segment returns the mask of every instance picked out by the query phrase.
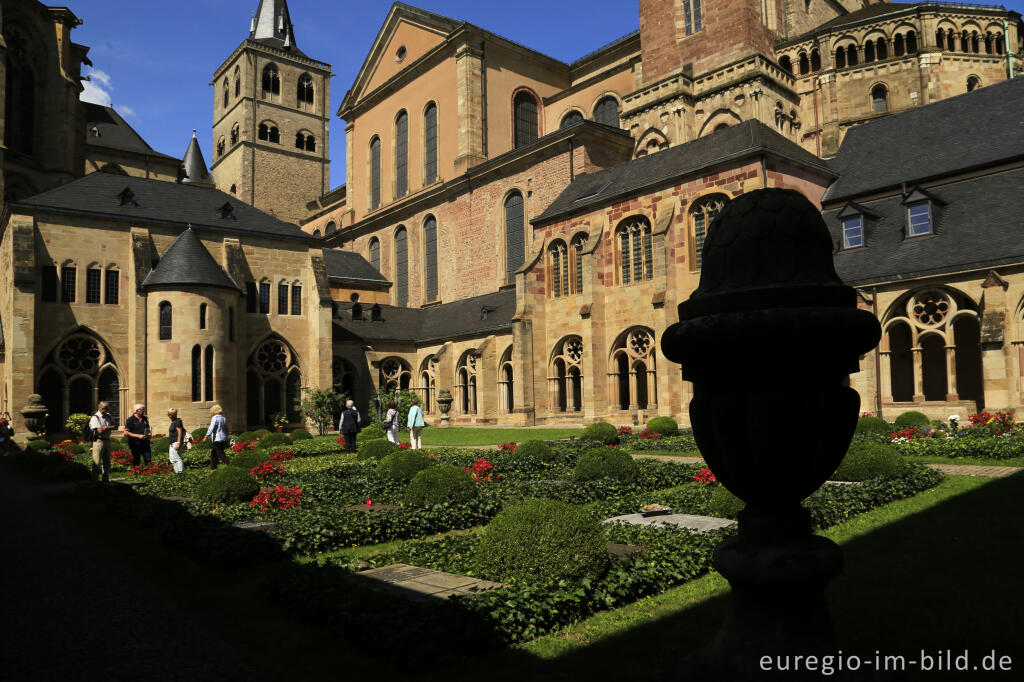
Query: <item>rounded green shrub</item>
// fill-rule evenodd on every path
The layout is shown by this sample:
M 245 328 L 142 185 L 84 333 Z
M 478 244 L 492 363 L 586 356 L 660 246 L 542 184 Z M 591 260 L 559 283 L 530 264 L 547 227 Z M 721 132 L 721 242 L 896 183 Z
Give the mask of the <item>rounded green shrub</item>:
M 456 465 L 442 465 L 427 468 L 416 474 L 409 483 L 404 498 L 404 504 L 410 506 L 429 506 L 445 503 L 459 503 L 468 501 L 476 497 L 478 489 L 471 475 Z
M 637 464 L 629 454 L 616 448 L 604 447 L 585 451 L 578 460 L 574 473 L 574 478 L 581 481 L 594 480 L 607 477 L 624 482 L 634 481 L 640 470 Z
M 500 582 L 544 583 L 562 578 L 573 580 L 599 577 L 609 565 L 607 539 L 597 520 L 578 507 L 564 502 L 548 499 L 525 499 L 511 505 L 498 514 L 488 525 L 476 550 L 475 560 L 483 576 Z
M 531 440 L 517 445 L 514 451 L 515 456 L 531 458 L 547 462 L 551 461 L 556 457 L 556 453 L 553 448 L 544 441 L 536 440 Z
M 37 452 L 43 452 L 51 449 L 51 443 L 45 439 L 39 438 L 28 442 L 27 449 Z
M 270 430 L 266 429 L 259 429 L 255 431 L 256 437 L 261 438 L 261 439 L 266 436 L 271 434 L 272 432 Z
M 399 450 L 399 446 L 385 439 L 377 439 L 366 441 L 359 439 L 357 442 L 357 460 L 380 459 Z
M 863 434 L 868 434 L 887 435 L 893 431 L 893 426 L 883 419 L 876 417 L 863 417 L 858 420 L 856 428 L 856 433 Z
M 207 431 L 207 427 L 202 427 L 192 430 L 191 432 L 194 442 L 198 443 L 200 441 L 206 436 Z
M 290 434 L 293 440 L 295 441 L 312 439 L 312 434 L 308 430 L 300 428 L 295 430 Z
M 240 434 L 236 437 L 236 441 L 246 441 L 255 440 L 257 437 L 257 433 L 254 431 L 245 431 Z
M 678 432 L 678 424 L 673 418 L 666 416 L 659 416 L 649 420 L 646 425 L 646 429 L 663 436 L 675 436 Z
M 596 422 L 583 429 L 580 438 L 588 440 L 598 441 L 607 445 L 618 444 L 618 433 L 616 428 L 612 425 L 606 422 Z
M 230 466 L 238 467 L 248 472 L 251 468 L 270 460 L 269 454 L 264 451 L 258 450 L 243 450 L 245 451 L 230 455 Z
M 904 462 L 901 456 L 895 448 L 888 444 L 875 442 L 853 442 L 836 472 L 832 476 L 832 480 L 849 481 L 862 481 L 880 477 L 898 475 L 904 468 Z
M 259 491 L 259 484 L 246 470 L 232 466 L 224 466 L 213 471 L 202 481 L 197 490 L 197 494 L 200 498 L 212 503 L 226 503 L 247 501 L 252 499 Z
M 213 444 L 211 440 L 204 441 L 196 439 L 193 444 L 193 450 L 208 451 L 212 449 Z
M 744 509 L 745 503 L 719 483 L 712 493 L 709 503 L 709 507 L 710 513 L 714 516 L 732 519 L 736 519 L 740 511 Z
M 909 411 L 901 414 L 897 417 L 894 424 L 897 430 L 907 429 L 913 427 L 925 428 L 929 426 L 930 422 L 929 418 L 923 413 L 916 411 Z
M 150 444 L 150 450 L 152 455 L 164 455 L 168 454 L 169 450 L 170 438 L 165 437 L 151 439 Z
M 406 450 L 400 450 L 382 458 L 376 466 L 376 472 L 379 476 L 402 482 L 409 482 L 416 474 L 430 466 L 430 458 L 420 451 Z
M 360 431 L 357 438 L 359 442 L 381 439 L 385 439 L 386 435 L 382 427 L 376 424 L 369 424 Z
M 281 433 L 272 433 L 260 438 L 258 442 L 258 447 L 264 449 L 279 448 L 290 445 L 293 441 L 287 434 Z

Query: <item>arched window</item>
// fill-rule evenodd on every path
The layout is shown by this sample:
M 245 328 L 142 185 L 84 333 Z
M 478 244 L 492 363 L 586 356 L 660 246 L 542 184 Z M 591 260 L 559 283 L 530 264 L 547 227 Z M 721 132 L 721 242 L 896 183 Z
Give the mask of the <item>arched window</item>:
M 207 345 L 204 354 L 204 396 L 206 401 L 214 401 L 214 350 L 212 345 Z
M 372 266 L 379 272 L 381 268 L 380 249 L 380 241 L 375 237 L 370 240 L 368 248 L 369 252 L 369 259 Z
M 272 143 L 280 143 L 280 136 L 278 128 L 275 126 L 271 126 L 269 129 L 268 141 Z
M 258 139 L 265 141 L 269 139 L 269 128 L 267 124 L 261 123 L 258 127 Z
M 304 74 L 297 80 L 297 100 L 300 104 L 304 103 L 313 104 L 314 96 L 313 81 L 309 74 Z
M 273 124 L 269 122 L 265 122 L 260 124 L 258 128 L 258 139 L 274 143 L 280 143 L 280 136 L 279 129 Z
M 613 346 L 609 364 L 609 404 L 622 410 L 638 410 L 657 409 L 656 361 L 654 333 L 646 328 L 633 328 L 621 334 Z
M 514 374 L 512 362 L 512 346 L 509 346 L 503 353 L 499 362 L 499 377 L 498 381 L 499 389 L 499 408 L 502 413 L 512 413 L 515 405 L 514 396 Z
M 199 329 L 206 329 L 207 307 L 207 303 L 201 303 L 199 307 Z
M 294 281 L 291 287 L 291 315 L 302 315 L 302 285 Z
M 584 346 L 579 336 L 570 336 L 561 340 L 554 348 L 549 366 L 548 384 L 549 390 L 549 409 L 553 412 L 578 412 L 582 410 L 583 394 L 582 374 Z
M 569 279 L 568 250 L 564 242 L 556 239 L 549 248 L 549 279 L 550 283 L 549 294 L 553 297 L 569 296 Z
M 216 150 L 216 154 L 218 157 L 223 155 L 225 148 L 226 142 L 225 137 L 221 136 L 217 143 Z
M 963 30 L 960 35 L 960 45 L 961 51 L 967 53 L 971 51 L 970 36 L 967 30 Z
M 427 106 L 424 112 L 424 185 L 429 185 L 438 179 L 438 147 L 437 106 L 432 101 Z
M 856 45 L 851 44 L 847 48 L 847 65 L 852 67 L 858 65 L 858 53 Z
M 264 98 L 280 94 L 280 79 L 277 67 L 273 64 L 267 64 L 262 71 L 262 94 Z
M 202 378 L 202 351 L 200 345 L 197 344 L 193 346 L 192 353 L 191 376 L 191 399 L 194 403 L 202 401 L 202 397 L 201 393 L 203 385 Z
M 403 110 L 398 115 L 395 121 L 395 197 L 400 198 L 406 195 L 408 191 L 408 114 Z
M 370 143 L 370 209 L 373 210 L 380 206 L 380 198 L 381 194 L 380 187 L 381 157 L 381 143 L 379 137 L 374 136 Z
M 237 143 L 239 139 L 239 127 L 237 123 L 232 126 L 230 133 L 230 143 L 233 145 Z
M 474 350 L 469 350 L 464 353 L 459 360 L 456 369 L 456 404 L 459 414 L 467 415 L 476 414 L 478 410 L 477 399 L 477 357 Z
M 297 132 L 295 140 L 295 147 L 298 149 L 304 149 L 305 145 L 305 134 L 301 132 Z
M 649 222 L 644 216 L 636 216 L 627 219 L 620 223 L 616 230 L 619 251 L 617 255 L 619 262 L 619 270 L 622 284 L 628 284 L 632 282 L 640 282 L 652 279 L 653 275 L 653 259 L 652 230 Z
M 522 194 L 517 191 L 511 193 L 504 202 L 505 222 L 506 270 L 506 283 L 514 283 L 515 271 L 525 263 L 525 227 L 524 202 Z
M 525 91 L 521 91 L 514 97 L 514 148 L 519 148 L 535 142 L 539 135 L 538 103 L 531 94 Z
M 835 64 L 836 68 L 844 68 L 846 65 L 846 53 L 845 48 L 841 47 L 836 49 L 835 60 Z
M 101 291 L 101 271 L 99 267 L 93 267 L 91 266 L 87 268 L 86 289 L 86 303 L 99 304 Z
M 572 293 L 577 294 L 582 294 L 584 290 L 583 265 L 583 251 L 588 238 L 586 234 L 579 234 L 572 239 L 570 251 L 570 280 Z
M 259 283 L 258 290 L 258 296 L 259 314 L 270 314 L 270 309 L 271 293 L 270 295 L 271 283 L 268 281 L 263 281 Z
M 103 342 L 90 334 L 80 332 L 71 335 L 63 340 L 43 359 L 36 386 L 49 412 L 46 422 L 48 432 L 57 433 L 65 430 L 66 415 L 78 413 L 90 414 L 95 411 L 97 400 L 109 402 L 109 414 L 120 424 L 120 378 L 113 354 Z
M 400 226 L 395 232 L 394 241 L 396 300 L 396 305 L 405 307 L 408 303 L 408 295 L 409 291 L 408 282 L 408 240 L 406 228 Z
M 967 80 L 966 89 L 969 92 L 980 87 L 980 79 L 976 76 L 971 75 Z
M 915 31 L 911 30 L 907 32 L 906 39 L 906 52 L 909 54 L 913 54 L 917 52 L 917 40 Z
M 869 63 L 874 62 L 876 58 L 875 51 L 875 44 L 872 40 L 865 43 L 863 48 L 864 54 L 864 62 Z
M 995 50 L 996 54 L 1003 54 L 1004 50 L 1004 43 L 1003 34 L 997 33 L 994 40 Z
M 583 116 L 579 111 L 571 110 L 562 119 L 559 128 L 564 129 L 568 127 L 584 120 Z
M 986 54 L 993 54 L 993 38 L 991 33 L 986 33 L 984 37 L 984 48 Z
M 226 77 L 223 82 L 222 95 L 222 104 L 225 109 L 228 106 L 229 100 L 229 83 Z
M 291 347 L 278 337 L 271 337 L 261 343 L 249 358 L 247 365 L 246 383 L 247 417 L 250 426 L 269 422 L 269 417 L 278 413 L 284 413 L 293 422 L 294 402 L 301 390 L 301 376 L 296 358 Z
M 800 75 L 806 75 L 810 70 L 810 63 L 806 52 L 799 52 L 799 71 Z
M 423 228 L 424 236 L 425 274 L 426 302 L 436 301 L 438 297 L 437 246 L 437 223 L 435 217 L 430 215 L 425 219 Z
M 979 35 L 976 31 L 971 33 L 970 41 L 971 51 L 974 53 L 980 53 L 980 40 Z
M 619 115 L 619 106 L 618 102 L 614 97 L 606 96 L 597 103 L 594 110 L 594 120 L 598 123 L 618 128 L 620 126 Z
M 389 357 L 381 362 L 379 367 L 378 382 L 378 386 L 384 388 L 389 391 L 406 390 L 409 388 L 411 380 L 411 367 L 406 361 L 396 357 Z
M 820 53 L 818 48 L 813 48 L 811 52 L 811 67 L 812 71 L 817 71 L 821 69 L 821 60 Z
M 287 315 L 289 307 L 289 287 L 287 282 L 281 281 L 278 286 L 278 315 Z
M 888 108 L 887 95 L 887 89 L 883 84 L 878 84 L 872 88 L 871 94 L 873 107 L 873 111 L 876 113 L 882 113 L 886 112 Z
M 332 365 L 332 386 L 347 399 L 351 399 L 358 402 L 355 395 L 356 379 L 356 370 L 348 361 L 343 358 L 338 357 L 333 360 Z M 335 423 L 339 420 L 340 414 L 336 416 Z
M 327 223 L 324 231 L 324 235 L 327 236 L 333 235 L 337 230 L 336 223 L 332 220 Z
M 905 48 L 904 39 L 902 34 L 896 34 L 893 41 L 893 48 L 894 56 L 897 57 L 903 56 L 905 52 Z
M 159 340 L 170 340 L 172 337 L 172 305 L 165 301 L 160 303 L 159 308 Z
M 876 41 L 875 46 L 876 58 L 880 60 L 888 58 L 888 48 L 885 39 L 880 37 Z
M 28 40 L 14 30 L 4 26 L 8 47 L 6 64 L 5 129 L 4 141 L 10 150 L 32 156 L 34 149 L 36 84 L 35 74 L 30 65 L 35 57 L 30 53 Z
M 952 29 L 947 29 L 946 34 L 946 46 L 948 51 L 955 51 L 955 37 Z
M 61 267 L 61 285 L 62 301 L 66 303 L 72 303 L 76 301 L 77 285 L 77 268 L 72 264 L 67 264 Z
M 234 96 L 237 98 L 240 94 L 240 69 L 236 65 L 234 72 Z
M 105 273 L 104 304 L 117 305 L 119 302 L 119 271 L 110 267 Z
M 420 370 L 420 385 L 415 389 L 421 400 L 421 405 L 424 413 L 428 414 L 432 413 L 435 402 L 436 384 L 436 379 L 438 363 L 438 359 L 433 355 L 428 357 L 422 362 Z
M 789 56 L 784 55 L 779 58 L 779 66 L 785 71 L 789 73 L 793 73 L 792 65 L 791 60 Z
M 724 207 L 728 199 L 723 195 L 712 195 L 702 199 L 694 205 L 690 212 L 691 216 L 691 249 L 690 254 L 691 272 L 700 269 L 702 265 L 702 251 L 711 223 Z

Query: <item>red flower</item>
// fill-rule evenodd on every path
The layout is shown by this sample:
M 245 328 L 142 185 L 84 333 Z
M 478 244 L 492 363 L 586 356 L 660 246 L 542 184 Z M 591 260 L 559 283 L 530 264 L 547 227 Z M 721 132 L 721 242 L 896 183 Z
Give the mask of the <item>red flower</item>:
M 702 467 L 694 477 L 694 480 L 703 484 L 708 485 L 717 482 L 717 479 L 710 469 Z
M 411 448 L 411 443 L 406 443 L 404 442 L 399 444 L 399 448 L 405 450 L 407 450 Z
M 473 478 L 477 482 L 483 482 L 496 481 L 500 479 L 500 475 L 492 472 L 494 465 L 490 463 L 485 459 L 477 459 L 472 467 L 463 467 L 463 470 L 470 472 Z
M 251 507 L 259 507 L 261 512 L 266 512 L 272 510 L 276 510 L 294 508 L 300 506 L 300 496 L 302 491 L 298 487 L 290 488 L 278 485 L 273 488 L 261 490 L 259 494 L 253 498 L 249 505 Z
M 508 443 L 499 444 L 497 449 L 501 452 L 506 453 L 513 453 L 517 446 L 517 442 L 506 442 Z
M 249 474 L 261 479 L 265 479 L 272 476 L 278 476 L 282 475 L 286 472 L 283 467 L 279 462 L 271 460 L 260 464 L 250 469 Z
M 618 434 L 623 435 L 628 435 L 633 433 L 631 426 L 619 426 L 617 430 Z

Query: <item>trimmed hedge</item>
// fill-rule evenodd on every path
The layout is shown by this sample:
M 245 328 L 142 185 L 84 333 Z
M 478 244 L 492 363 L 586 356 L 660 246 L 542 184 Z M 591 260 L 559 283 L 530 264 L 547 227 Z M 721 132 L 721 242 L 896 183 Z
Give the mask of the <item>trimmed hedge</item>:
M 197 491 L 200 498 L 212 503 L 225 503 L 249 501 L 259 492 L 259 484 L 246 470 L 232 466 L 223 466 L 213 471 L 203 480 Z
M 893 426 L 883 419 L 876 417 L 863 417 L 858 420 L 855 432 L 859 434 L 871 434 L 888 436 L 893 430 Z
M 236 437 L 236 441 L 246 441 L 255 440 L 257 437 L 257 432 L 253 431 L 246 431 L 241 433 Z
M 376 439 L 368 441 L 361 441 L 357 440 L 357 459 L 361 461 L 372 459 L 380 459 L 399 450 L 399 446 L 385 439 Z
M 901 430 L 913 427 L 926 428 L 930 426 L 931 420 L 923 413 L 916 411 L 909 411 L 901 414 L 897 417 L 894 423 L 896 430 Z
M 416 507 L 422 507 L 443 504 L 458 504 L 469 501 L 477 496 L 477 486 L 471 475 L 459 467 L 450 465 L 441 465 L 422 470 L 412 478 L 404 496 L 404 504 Z
M 516 502 L 497 515 L 487 527 L 474 556 L 483 576 L 499 582 L 532 583 L 545 583 L 561 579 L 578 580 L 585 578 L 595 579 L 602 575 L 609 562 L 606 537 L 598 522 L 579 507 L 555 500 L 534 498 Z
M 267 452 L 259 450 L 245 450 L 241 452 L 229 455 L 230 461 L 229 466 L 240 468 L 247 472 L 254 467 L 264 462 L 269 461 L 270 457 Z
M 534 458 L 544 462 L 552 462 L 556 457 L 556 452 L 546 442 L 538 440 L 531 440 L 517 445 L 514 451 L 515 456 Z
M 376 475 L 398 481 L 409 482 L 417 474 L 431 465 L 430 457 L 420 451 L 406 450 L 400 450 L 382 458 L 376 466 Z
M 897 450 L 891 446 L 883 443 L 862 441 L 852 443 L 846 455 L 833 475 L 833 480 L 846 481 L 863 481 L 880 477 L 898 475 L 903 469 L 904 463 Z
M 286 434 L 282 433 L 272 433 L 262 437 L 258 440 L 257 447 L 261 449 L 265 449 L 280 448 L 284 446 L 289 446 L 293 443 L 293 439 Z
M 208 428 L 206 427 L 202 427 L 191 430 L 191 434 L 195 443 L 198 444 L 206 435 Z
M 617 444 L 619 440 L 617 429 L 612 425 L 606 422 L 596 422 L 584 428 L 580 435 L 581 439 L 600 442 L 606 445 Z
M 745 505 L 744 501 L 736 496 L 721 484 L 717 484 L 711 495 L 709 502 L 709 510 L 711 515 L 723 518 L 736 519 L 740 511 L 744 509 Z
M 386 435 L 382 427 L 375 423 L 371 423 L 363 428 L 357 435 L 357 442 L 360 442 L 386 438 Z
M 675 436 L 678 432 L 678 424 L 673 418 L 666 416 L 659 416 L 649 420 L 646 425 L 646 429 L 663 436 Z
M 919 438 L 891 444 L 900 454 L 908 456 L 923 456 L 957 458 L 969 457 L 999 459 L 1006 459 L 1024 456 L 1024 435 L 993 437 L 970 436 L 962 432 L 957 438 Z
M 26 449 L 38 452 L 42 452 L 49 451 L 52 447 L 50 442 L 45 439 L 42 438 L 38 439 L 32 440 L 27 443 Z
M 593 449 L 582 454 L 577 462 L 573 476 L 576 481 L 591 481 L 606 477 L 625 482 L 635 481 L 639 473 L 639 468 L 637 464 L 629 454 L 618 449 L 609 447 Z
M 312 439 L 312 434 L 308 430 L 300 428 L 295 430 L 290 434 L 293 440 L 295 441 Z

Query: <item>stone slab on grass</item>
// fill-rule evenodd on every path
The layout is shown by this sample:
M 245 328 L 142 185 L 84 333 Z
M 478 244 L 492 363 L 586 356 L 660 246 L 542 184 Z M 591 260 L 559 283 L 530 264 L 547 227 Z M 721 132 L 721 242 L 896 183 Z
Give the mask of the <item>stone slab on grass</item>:
M 483 589 L 491 589 L 503 587 L 500 583 L 398 563 L 383 567 L 351 574 L 345 578 L 354 583 L 367 588 L 382 591 L 412 599 L 425 600 L 440 598 L 445 599 L 453 595 L 468 593 L 472 588 Z
M 622 522 L 637 525 L 657 526 L 662 525 L 670 525 L 698 532 L 705 532 L 731 526 L 737 522 L 716 517 L 682 514 L 671 514 L 645 517 L 638 513 L 608 518 L 601 523 Z

